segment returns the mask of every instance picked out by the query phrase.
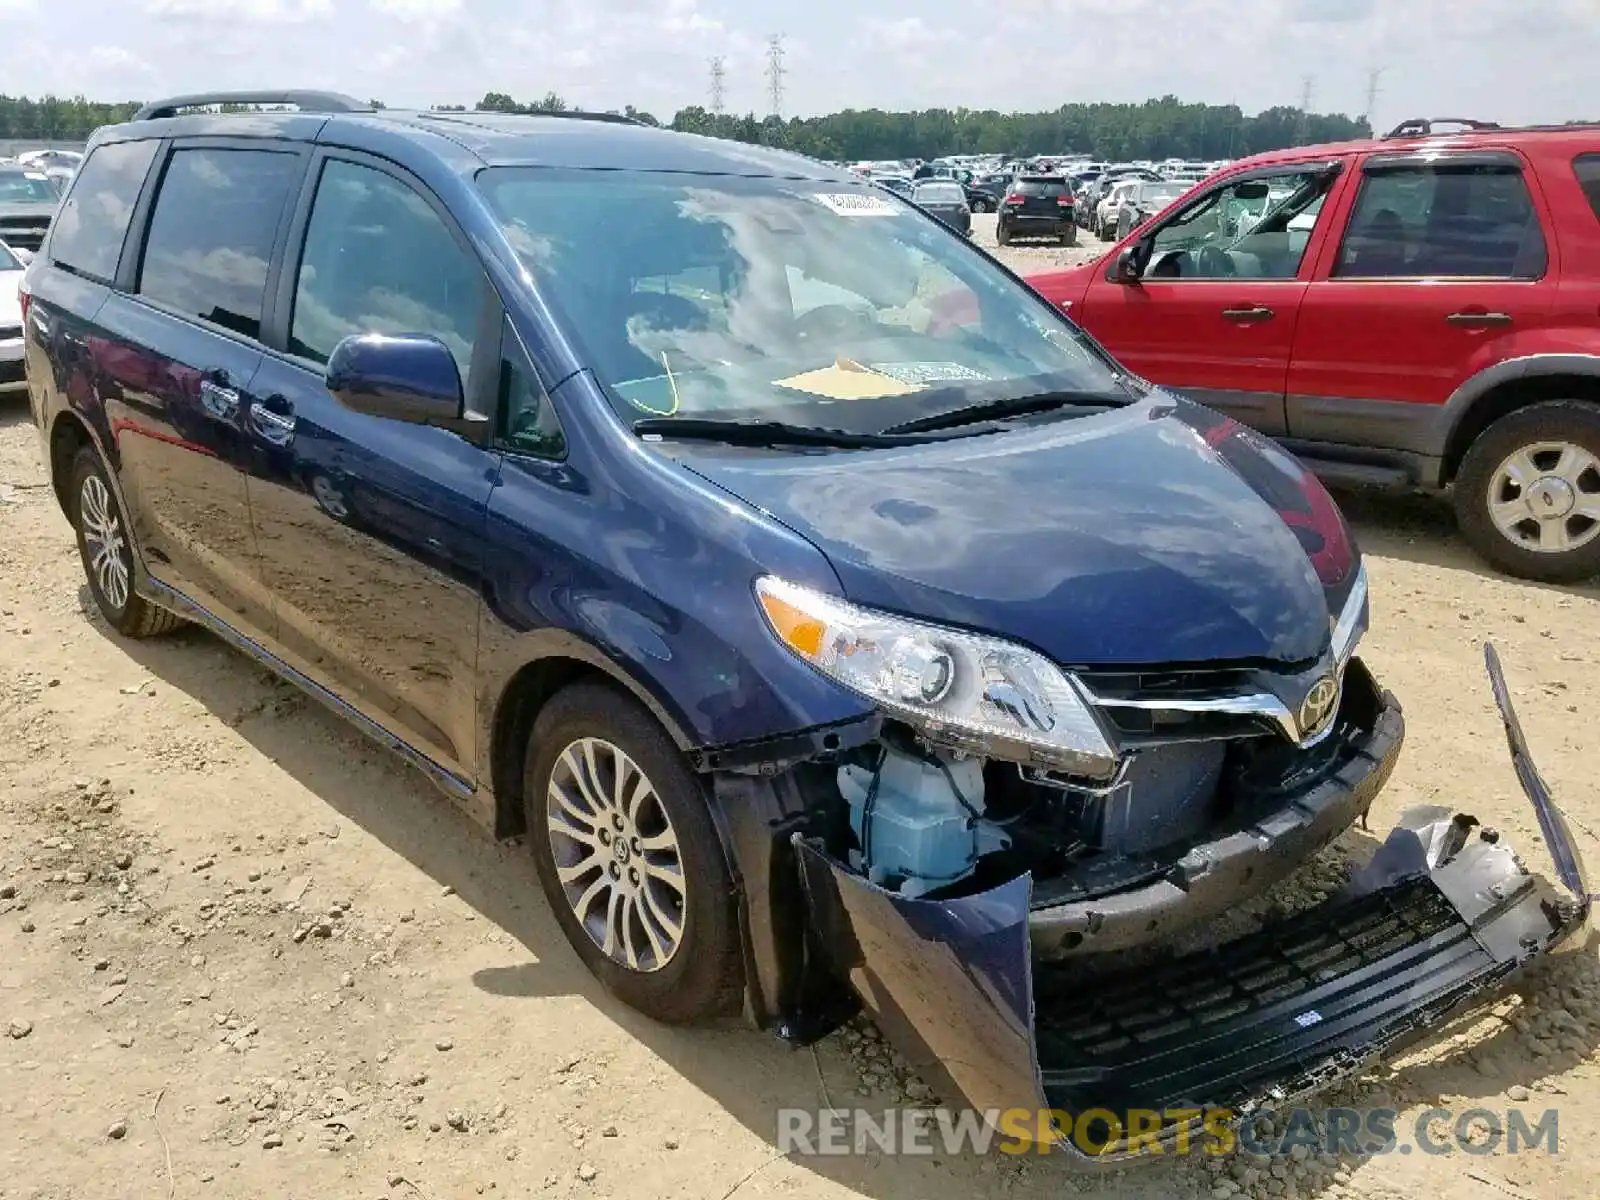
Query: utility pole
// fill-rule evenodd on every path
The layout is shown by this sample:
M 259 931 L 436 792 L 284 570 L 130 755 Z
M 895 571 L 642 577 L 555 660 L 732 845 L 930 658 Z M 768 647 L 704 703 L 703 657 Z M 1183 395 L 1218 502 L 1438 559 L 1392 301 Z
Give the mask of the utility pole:
M 710 90 L 711 112 L 716 115 L 722 115 L 725 110 L 725 61 L 723 56 L 717 55 L 710 58 Z
M 786 72 L 783 62 L 784 57 L 783 34 L 773 34 L 768 39 L 766 71 L 768 82 L 771 116 L 781 116 L 783 106 L 783 78 Z
M 1376 132 L 1374 120 L 1375 103 L 1380 91 L 1380 78 L 1387 68 L 1379 67 L 1371 70 L 1369 75 L 1364 114 L 1365 119 L 1372 130 Z
M 1314 76 L 1306 75 L 1302 81 L 1302 89 L 1297 136 L 1297 142 L 1304 144 L 1309 141 L 1309 123 L 1310 109 L 1314 88 Z

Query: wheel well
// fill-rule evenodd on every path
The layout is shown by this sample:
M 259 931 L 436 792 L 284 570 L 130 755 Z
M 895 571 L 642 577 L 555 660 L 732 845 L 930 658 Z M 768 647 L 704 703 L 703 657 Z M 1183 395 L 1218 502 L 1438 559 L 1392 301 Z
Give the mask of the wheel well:
M 53 423 L 50 440 L 50 461 L 52 486 L 63 513 L 71 520 L 72 514 L 68 498 L 73 460 L 81 448 L 93 444 L 89 432 L 77 416 L 64 412 Z
M 526 665 L 515 674 L 507 685 L 497 706 L 492 728 L 491 769 L 496 799 L 495 836 L 502 838 L 517 836 L 526 830 L 523 803 L 523 771 L 525 747 L 540 710 L 558 691 L 581 679 L 609 682 L 609 675 L 590 664 L 572 658 L 548 657 Z
M 1472 403 L 1464 417 L 1451 432 L 1446 448 L 1441 483 L 1453 482 L 1461 462 L 1474 440 L 1491 425 L 1515 411 L 1543 401 L 1559 399 L 1576 399 L 1600 404 L 1600 376 L 1579 374 L 1549 374 L 1511 380 L 1491 389 Z

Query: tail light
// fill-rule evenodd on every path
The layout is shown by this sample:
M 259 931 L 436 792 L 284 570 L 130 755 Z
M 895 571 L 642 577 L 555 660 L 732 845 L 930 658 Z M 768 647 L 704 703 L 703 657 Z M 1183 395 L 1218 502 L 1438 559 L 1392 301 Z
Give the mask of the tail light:
M 1063 207 L 1070 207 L 1074 204 L 1072 198 L 1065 196 L 1057 197 L 1057 205 Z
M 27 326 L 31 301 L 31 293 L 19 279 L 18 288 L 18 298 L 23 327 Z
M 1023 202 L 1025 198 L 1020 194 L 1012 193 L 1006 195 L 1005 202 L 1011 204 L 1019 204 Z

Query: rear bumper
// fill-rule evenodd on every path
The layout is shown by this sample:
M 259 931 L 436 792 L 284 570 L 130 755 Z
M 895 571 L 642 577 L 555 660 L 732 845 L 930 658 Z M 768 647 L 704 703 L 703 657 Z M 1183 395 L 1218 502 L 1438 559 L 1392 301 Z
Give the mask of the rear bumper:
M 1075 224 L 1072 209 L 1063 209 L 1059 215 L 1014 215 L 1010 213 L 1003 214 L 1003 221 L 1013 231 L 1021 234 L 1038 233 L 1054 233 L 1062 231 Z
M 1027 875 L 980 894 L 951 900 L 909 900 L 867 884 L 803 840 L 798 847 L 819 950 L 850 984 L 890 1040 L 951 1104 L 961 1103 L 1008 1127 L 1040 1130 L 1062 1150 L 1086 1161 L 1125 1156 L 1130 1126 L 1170 1143 L 1207 1120 L 1213 1128 L 1304 1097 L 1501 993 L 1531 960 L 1589 940 L 1590 897 L 1576 847 L 1558 810 L 1532 765 L 1491 648 L 1487 662 L 1516 768 L 1557 867 L 1554 883 L 1530 874 L 1505 842 L 1469 818 L 1434 807 L 1411 810 L 1340 894 L 1309 912 L 1217 948 L 1086 982 L 1081 961 L 1040 962 L 1031 951 Z

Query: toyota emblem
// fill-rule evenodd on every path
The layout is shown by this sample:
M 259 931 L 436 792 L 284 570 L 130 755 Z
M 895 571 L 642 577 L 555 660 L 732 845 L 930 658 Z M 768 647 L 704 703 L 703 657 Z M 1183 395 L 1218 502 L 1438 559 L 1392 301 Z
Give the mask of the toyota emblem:
M 1309 738 L 1323 731 L 1329 723 L 1336 709 L 1339 692 L 1339 684 L 1335 676 L 1330 674 L 1318 679 L 1308 692 L 1299 709 L 1298 720 L 1302 738 Z

